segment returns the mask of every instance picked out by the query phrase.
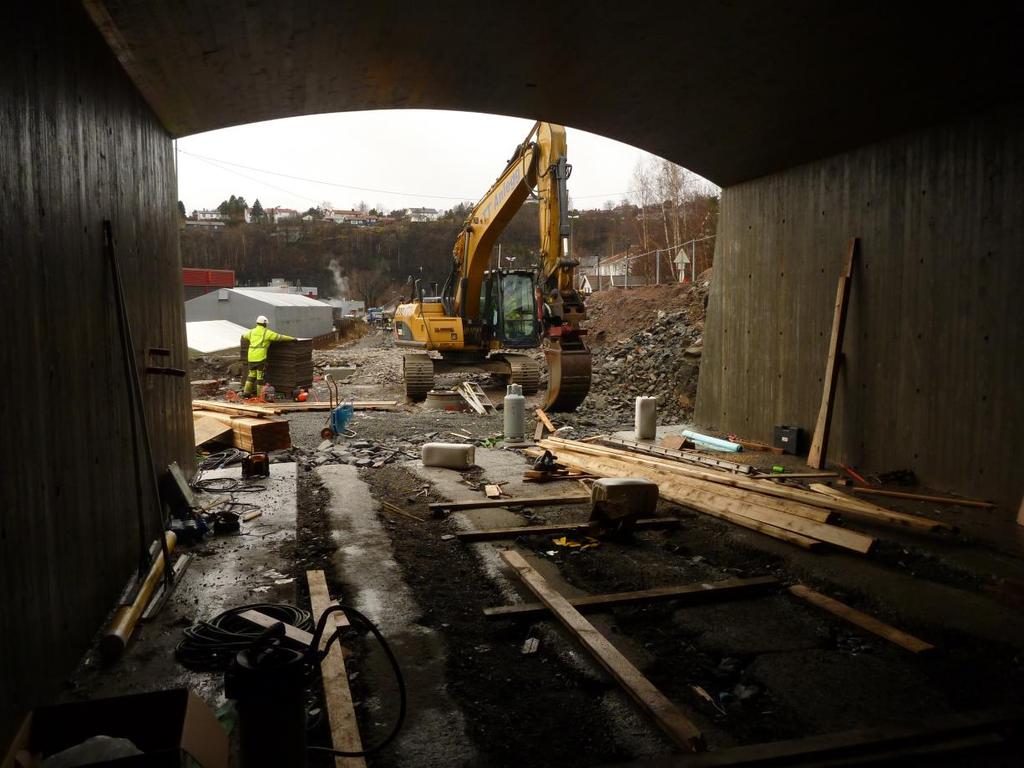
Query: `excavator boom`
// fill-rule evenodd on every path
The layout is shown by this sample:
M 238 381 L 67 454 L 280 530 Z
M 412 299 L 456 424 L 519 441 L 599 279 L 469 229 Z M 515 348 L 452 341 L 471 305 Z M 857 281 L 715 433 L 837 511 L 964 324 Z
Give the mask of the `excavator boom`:
M 396 313 L 396 337 L 399 344 L 440 351 L 447 363 L 482 361 L 483 356 L 508 368 L 510 380 L 515 380 L 517 370 L 529 368 L 529 358 L 497 351 L 503 348 L 523 348 L 543 346 L 550 371 L 545 409 L 559 411 L 574 410 L 589 392 L 591 365 L 580 324 L 586 318 L 583 301 L 575 285 L 575 270 L 578 264 L 571 256 L 567 182 L 572 169 L 566 158 L 566 136 L 564 127 L 538 121 L 513 154 L 502 173 L 471 212 L 454 245 L 451 270 L 440 297 L 403 304 Z M 501 233 L 534 190 L 538 199 L 541 269 L 535 283 L 533 274 L 522 270 L 490 270 L 491 253 Z M 407 392 L 413 393 L 409 381 L 414 378 L 417 395 L 427 383 L 426 362 L 406 359 Z

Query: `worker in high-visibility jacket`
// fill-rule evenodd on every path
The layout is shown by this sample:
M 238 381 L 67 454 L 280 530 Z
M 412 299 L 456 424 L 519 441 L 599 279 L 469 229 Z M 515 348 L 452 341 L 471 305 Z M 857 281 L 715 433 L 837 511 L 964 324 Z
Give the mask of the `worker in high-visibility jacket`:
M 248 376 L 244 388 L 244 397 L 252 397 L 258 392 L 263 383 L 266 367 L 266 361 L 270 344 L 274 342 L 286 342 L 295 341 L 294 337 L 274 332 L 267 327 L 269 322 L 266 316 L 260 315 L 257 319 L 257 325 L 242 335 L 249 343 L 247 360 L 249 369 Z

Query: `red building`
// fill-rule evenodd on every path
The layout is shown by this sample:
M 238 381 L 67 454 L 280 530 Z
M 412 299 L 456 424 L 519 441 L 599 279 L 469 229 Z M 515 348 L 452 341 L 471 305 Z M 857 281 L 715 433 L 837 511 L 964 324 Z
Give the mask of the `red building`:
M 183 268 L 184 297 L 186 301 L 221 288 L 235 288 L 235 274 L 233 270 L 225 270 L 194 268 Z

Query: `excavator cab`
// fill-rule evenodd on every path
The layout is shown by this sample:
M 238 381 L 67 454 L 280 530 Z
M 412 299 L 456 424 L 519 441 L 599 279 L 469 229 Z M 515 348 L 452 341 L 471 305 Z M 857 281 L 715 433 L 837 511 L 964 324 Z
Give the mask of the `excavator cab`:
M 488 271 L 482 285 L 481 306 L 485 340 L 498 342 L 497 346 L 511 349 L 520 348 L 535 348 L 539 345 L 541 330 L 537 309 L 535 276 L 532 271 L 499 269 Z

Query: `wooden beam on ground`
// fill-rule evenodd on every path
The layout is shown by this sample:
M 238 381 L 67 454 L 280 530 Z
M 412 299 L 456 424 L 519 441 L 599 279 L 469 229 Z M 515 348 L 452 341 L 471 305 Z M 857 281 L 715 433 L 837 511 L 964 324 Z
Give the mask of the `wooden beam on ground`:
M 701 731 L 620 652 L 559 593 L 516 551 L 503 551 L 502 556 L 527 586 L 558 619 L 574 637 L 619 684 L 627 694 L 676 746 L 685 751 L 696 752 L 705 749 Z
M 778 580 L 772 577 L 759 577 L 747 579 L 729 579 L 721 581 L 655 588 L 645 590 L 594 595 L 566 599 L 579 611 L 592 611 L 632 604 L 672 600 L 689 604 L 748 595 L 778 586 Z M 531 602 L 483 609 L 484 615 L 492 619 L 512 618 L 532 620 L 546 616 L 549 611 L 544 604 Z
M 597 456 L 609 456 L 627 460 L 631 464 L 643 464 L 662 469 L 675 474 L 739 488 L 823 508 L 839 511 L 856 510 L 856 504 L 847 505 L 842 499 L 825 499 L 819 494 L 800 488 L 765 482 L 755 478 L 737 476 L 729 473 L 700 469 L 676 462 L 641 456 L 613 448 L 593 445 L 557 438 L 549 438 L 541 442 L 542 447 L 555 452 L 565 449 Z
M 335 643 L 321 663 L 324 698 L 330 725 L 333 749 L 349 752 L 360 752 L 363 748 L 348 682 L 343 653 L 340 643 Z M 320 570 L 306 572 L 314 624 L 318 623 L 321 616 L 332 604 L 324 573 Z M 342 768 L 366 768 L 365 758 L 360 757 L 335 757 L 335 766 Z M 325 632 L 322 641 L 326 642 L 332 633 Z
M 995 508 L 996 504 L 985 501 L 952 497 L 938 496 L 896 491 L 878 488 L 855 486 L 850 488 L 851 492 L 865 494 L 877 495 L 903 499 L 923 501 L 980 508 Z
M 822 399 L 807 461 L 808 466 L 818 469 L 822 469 L 827 453 L 827 447 L 834 401 L 842 352 L 843 338 L 849 299 L 853 267 L 859 247 L 859 238 L 854 237 L 850 239 L 846 258 L 838 281 L 831 334 L 826 361 Z
M 854 517 L 858 517 L 876 522 L 891 524 L 928 531 L 934 531 L 943 530 L 949 532 L 956 532 L 956 527 L 950 524 L 925 517 L 894 511 L 848 496 L 840 491 L 823 484 L 812 483 L 809 487 L 814 491 L 834 498 L 841 499 L 854 505 L 854 509 L 846 508 L 842 514 Z
M 213 411 L 230 415 L 275 416 L 279 413 L 275 406 L 268 405 L 264 406 L 251 404 L 204 400 L 192 400 L 192 406 L 193 410 Z
M 818 479 L 838 477 L 838 473 L 821 471 L 823 472 L 802 472 L 765 474 L 755 475 L 753 479 L 769 479 L 773 480 L 780 479 Z
M 567 524 L 540 525 L 465 531 L 459 532 L 455 534 L 460 541 L 467 542 L 487 541 L 513 538 L 524 535 L 545 535 L 565 533 L 584 532 L 590 531 L 590 523 L 571 523 Z M 679 525 L 679 519 L 671 517 L 663 518 L 645 518 L 637 520 L 634 525 L 635 530 L 654 530 L 672 528 Z
M 832 598 L 801 585 L 794 585 L 788 588 L 790 593 L 859 627 L 914 653 L 932 650 L 935 646 L 889 625 L 869 615 L 854 609 Z
M 677 475 L 682 471 L 686 483 L 693 488 L 738 501 L 755 502 L 758 506 L 824 523 L 828 522 L 832 517 L 832 513 L 820 499 L 813 499 L 819 506 L 806 504 L 802 501 L 781 500 L 773 493 L 761 493 L 768 490 L 768 485 L 745 479 L 744 482 L 750 482 L 758 495 L 752 498 L 752 494 L 742 486 L 738 486 L 731 482 L 718 484 L 702 479 L 706 474 L 696 470 L 697 476 L 691 475 L 689 468 L 680 466 L 672 462 L 635 456 L 623 452 L 609 453 L 612 449 L 586 446 L 576 443 L 572 451 L 591 455 L 604 456 L 626 462 L 621 466 L 620 474 L 628 475 L 632 470 L 629 464 L 634 462 L 657 469 L 664 469 Z M 727 479 L 733 476 L 717 473 L 718 479 Z M 653 477 L 648 477 L 656 482 L 663 482 Z
M 461 501 L 435 502 L 428 505 L 431 511 L 441 511 L 446 510 L 455 511 L 497 507 L 519 507 L 552 506 L 570 504 L 589 504 L 591 500 L 590 496 L 575 495 L 577 496 L 547 496 L 512 498 L 504 499 L 499 501 L 478 499 Z
M 751 465 L 710 456 L 696 451 L 677 449 L 666 443 L 670 438 L 677 437 L 682 441 L 680 436 L 666 436 L 659 445 L 652 445 L 632 440 L 602 436 L 597 436 L 594 440 L 587 438 L 577 442 L 588 443 L 595 440 L 614 447 L 641 454 L 708 466 L 719 469 L 752 476 L 755 472 L 755 468 Z
M 570 451 L 558 446 L 560 461 L 576 468 L 607 476 L 623 476 L 642 477 L 658 484 L 660 495 L 665 499 L 790 542 L 806 548 L 812 548 L 816 540 L 863 554 L 871 550 L 875 541 L 871 536 L 770 507 L 757 492 L 731 496 L 715 485 L 695 483 L 688 475 L 694 471 L 700 476 L 708 473 L 681 467 L 682 476 L 673 477 L 656 462 L 633 455 L 620 456 L 604 455 L 592 446 L 579 447 L 577 442 Z M 754 489 L 777 495 L 779 491 L 801 493 L 813 498 L 819 495 L 755 480 L 723 475 L 731 486 L 740 483 L 752 485 Z M 839 504 L 820 497 L 815 500 L 820 504 Z M 543 442 L 544 447 L 566 441 L 548 440 Z M 802 507 L 793 507 L 794 511 L 806 512 Z M 589 455 L 592 450 L 597 456 Z
M 538 408 L 535 412 L 538 419 L 545 427 L 549 431 L 553 433 L 557 430 L 543 409 Z
M 331 410 L 330 403 L 321 401 L 274 403 L 271 407 L 282 413 L 295 412 L 316 412 L 321 411 L 325 412 Z M 391 410 L 397 407 L 399 401 L 389 400 L 387 401 L 355 401 L 351 404 L 355 410 Z
M 895 723 L 789 740 L 734 747 L 693 755 L 679 756 L 674 764 L 682 768 L 716 768 L 728 766 L 847 765 L 841 759 L 890 754 L 892 750 L 910 749 L 917 745 L 924 748 L 968 738 L 1018 728 L 1024 720 L 1024 711 L 1020 707 L 1000 710 L 987 710 L 936 716 L 907 723 Z M 890 764 L 925 765 L 930 763 L 906 761 Z

